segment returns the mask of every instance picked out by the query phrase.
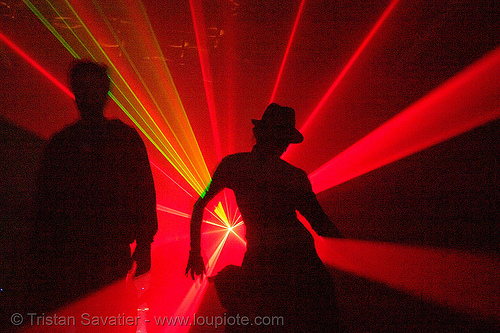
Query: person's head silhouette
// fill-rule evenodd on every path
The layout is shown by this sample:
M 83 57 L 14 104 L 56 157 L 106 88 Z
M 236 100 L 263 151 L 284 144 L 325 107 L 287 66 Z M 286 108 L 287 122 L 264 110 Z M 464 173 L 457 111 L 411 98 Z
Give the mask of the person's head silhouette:
M 295 112 L 293 108 L 281 106 L 275 103 L 271 103 L 266 109 L 261 119 L 260 120 L 252 119 L 254 126 L 253 130 L 257 146 L 270 148 L 281 155 L 289 145 L 299 143 L 303 141 L 303 136 L 295 127 Z
M 110 87 L 110 79 L 107 73 L 107 66 L 87 60 L 78 60 L 73 65 L 70 72 L 70 81 L 71 89 L 75 96 L 75 101 L 82 119 L 90 120 L 102 118 L 105 105 Z

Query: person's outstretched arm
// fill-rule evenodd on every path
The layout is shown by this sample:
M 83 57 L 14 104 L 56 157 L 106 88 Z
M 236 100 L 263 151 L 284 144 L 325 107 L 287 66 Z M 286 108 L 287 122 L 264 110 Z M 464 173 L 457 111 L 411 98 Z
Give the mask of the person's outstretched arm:
M 203 257 L 201 255 L 201 229 L 203 217 L 203 213 L 205 208 L 209 201 L 206 200 L 206 196 L 199 198 L 196 202 L 194 206 L 190 223 L 190 248 L 189 257 L 187 265 L 185 274 L 191 273 L 191 276 L 194 281 L 195 275 L 200 275 L 202 279 L 205 272 L 206 273 Z
M 204 211 L 207 205 L 225 186 L 225 171 L 226 169 L 224 159 L 219 165 L 212 178 L 211 182 L 202 196 L 195 203 L 192 214 L 190 224 L 190 248 L 189 257 L 185 273 L 186 275 L 190 273 L 193 280 L 197 274 L 203 278 L 203 274 L 206 273 L 204 261 L 201 255 L 201 229 Z

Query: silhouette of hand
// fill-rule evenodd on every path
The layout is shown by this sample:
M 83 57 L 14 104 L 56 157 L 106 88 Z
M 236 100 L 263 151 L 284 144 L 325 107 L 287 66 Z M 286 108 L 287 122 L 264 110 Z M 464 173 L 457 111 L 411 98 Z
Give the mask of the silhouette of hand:
M 136 261 L 137 266 L 135 276 L 138 276 L 146 273 L 150 270 L 151 266 L 151 245 L 149 244 L 142 244 L 140 245 L 138 244 L 134 252 L 132 257 L 134 261 Z
M 206 274 L 206 271 L 204 262 L 203 258 L 199 252 L 194 252 L 190 251 L 190 253 L 185 273 L 187 276 L 189 272 L 191 272 L 191 276 L 193 280 L 195 279 L 195 275 L 199 275 L 202 279 L 203 278 L 203 274 Z

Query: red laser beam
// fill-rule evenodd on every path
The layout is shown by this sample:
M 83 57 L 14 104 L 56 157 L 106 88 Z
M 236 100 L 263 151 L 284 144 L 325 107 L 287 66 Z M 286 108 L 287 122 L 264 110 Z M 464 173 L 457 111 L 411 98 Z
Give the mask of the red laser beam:
M 25 60 L 33 67 L 48 79 L 60 89 L 68 96 L 73 99 L 75 98 L 72 92 L 65 86 L 40 65 L 31 57 L 2 33 L 0 31 L 0 38 L 4 43 Z
M 359 47 L 335 80 L 334 81 L 324 96 L 320 101 L 306 121 L 299 130 L 303 133 L 307 130 L 308 127 L 319 112 L 330 96 L 339 84 L 369 43 L 384 22 L 395 7 L 399 0 L 393 0 L 385 10 L 380 17 L 368 34 Z
M 285 52 L 283 60 L 281 64 L 276 82 L 274 86 L 270 100 L 270 103 L 272 103 L 275 97 L 279 83 L 280 83 L 281 78 L 288 55 L 290 51 L 291 45 L 295 35 L 301 15 L 303 11 L 305 0 L 301 0 L 298 11 L 292 30 L 287 46 Z
M 472 254 L 455 250 L 419 247 L 387 243 L 382 243 L 354 240 L 345 240 L 322 238 L 316 238 L 316 244 L 319 256 L 327 265 L 386 284 L 394 288 L 466 313 L 492 318 L 500 319 L 500 284 L 500 272 L 498 268 L 500 264 L 500 256 L 491 254 Z
M 318 193 L 346 181 L 378 168 L 484 124 L 500 116 L 500 69 L 500 48 L 497 48 L 477 62 L 436 89 L 359 141 L 312 173 L 310 177 L 314 191 Z
M 211 122 L 214 139 L 216 153 L 219 161 L 222 159 L 222 153 L 219 130 L 218 127 L 214 93 L 212 76 L 209 61 L 208 49 L 205 25 L 203 18 L 203 8 L 200 0 L 190 0 L 190 5 L 194 28 L 197 44 L 205 90 Z
M 150 160 L 150 164 L 157 168 L 160 172 L 170 180 L 182 190 L 189 196 L 192 198 L 194 198 L 194 196 L 183 187 L 170 176 L 156 164 L 151 161 Z
M 226 63 L 226 71 L 225 69 L 226 77 L 226 113 L 225 117 L 227 121 L 226 129 L 227 135 L 227 148 L 229 153 L 233 153 L 236 152 L 236 138 L 238 137 L 236 129 L 235 116 L 237 111 L 235 97 L 236 95 L 235 88 L 237 84 L 236 75 L 236 61 L 237 57 L 234 56 L 236 53 L 237 48 L 236 43 L 237 37 L 235 31 L 235 16 L 229 16 L 228 31 L 226 31 L 225 43 L 227 52 L 225 57 Z

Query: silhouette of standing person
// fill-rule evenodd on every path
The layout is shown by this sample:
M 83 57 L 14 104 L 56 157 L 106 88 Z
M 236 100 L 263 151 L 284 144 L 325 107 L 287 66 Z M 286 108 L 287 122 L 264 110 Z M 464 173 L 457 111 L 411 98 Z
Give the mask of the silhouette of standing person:
M 61 306 L 123 279 L 136 261 L 137 265 L 136 276 L 150 271 L 151 262 L 150 254 L 153 238 L 157 230 L 156 201 L 154 184 L 145 145 L 136 131 L 119 120 L 109 120 L 104 117 L 104 109 L 107 101 L 110 84 L 106 66 L 91 61 L 79 60 L 72 66 L 70 73 L 70 83 L 81 118 L 75 123 L 55 134 L 46 147 L 41 165 L 38 202 L 38 229 L 45 247 L 41 254 L 49 271 L 47 278 L 52 279 L 48 284 L 52 290 L 52 308 Z M 136 251 L 131 255 L 130 244 L 136 241 Z
M 250 318 L 250 324 L 226 326 L 226 331 L 317 332 L 337 331 L 338 318 L 332 280 L 326 268 L 317 255 L 312 236 L 297 218 L 296 211 L 300 212 L 320 236 L 343 237 L 321 208 L 305 172 L 291 165 L 280 158 L 289 145 L 303 142 L 303 136 L 295 127 L 295 110 L 272 103 L 266 109 L 261 120 L 253 120 L 256 143 L 251 152 L 228 155 L 220 162 L 203 197 L 199 198 L 194 207 L 191 222 L 191 249 L 185 274 L 204 276 L 205 268 L 200 245 L 202 219 L 204 209 L 210 200 L 225 187 L 233 190 L 246 228 L 247 249 L 241 266 L 227 266 L 214 279 L 215 286 L 222 304 L 230 315 Z M 282 317 L 283 321 L 269 324 L 269 317 Z M 261 325 L 257 322 L 252 319 L 259 319 Z

